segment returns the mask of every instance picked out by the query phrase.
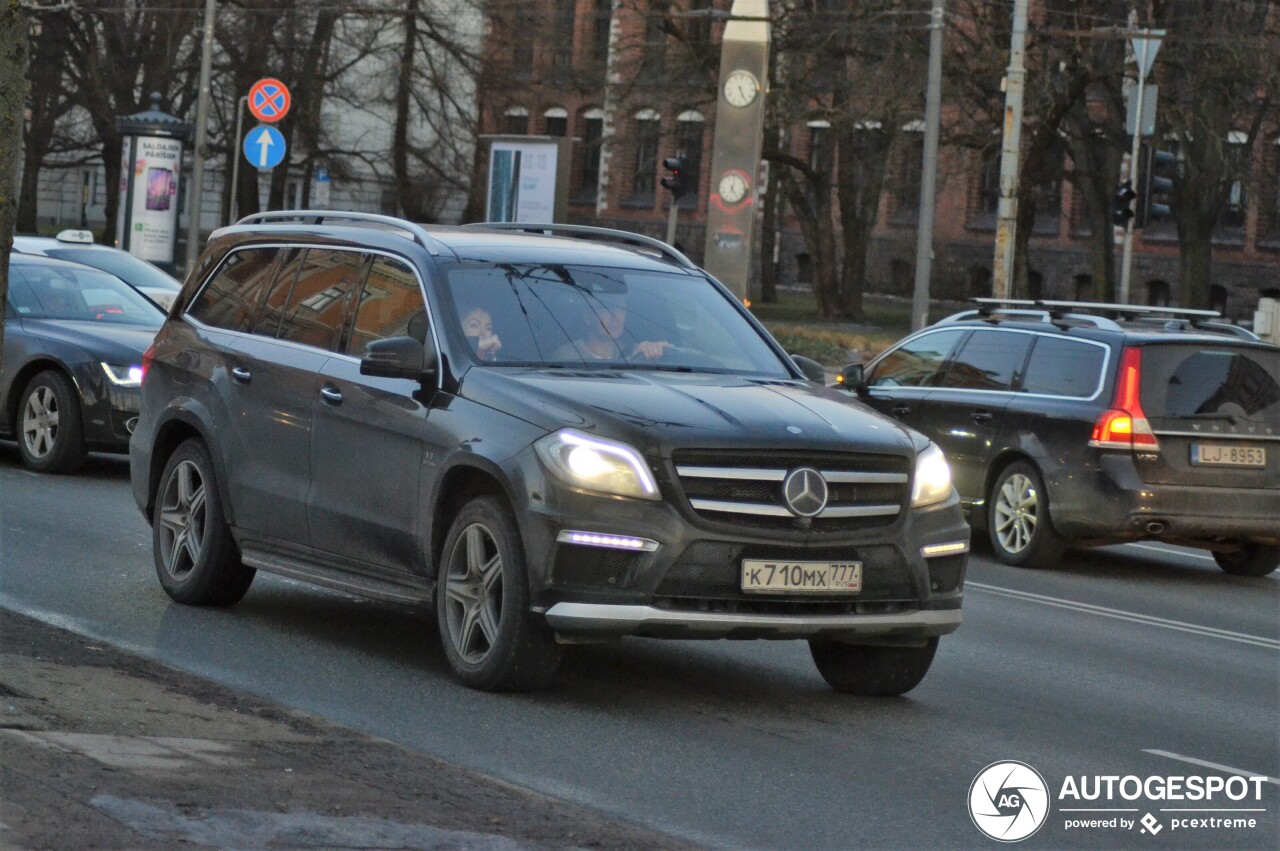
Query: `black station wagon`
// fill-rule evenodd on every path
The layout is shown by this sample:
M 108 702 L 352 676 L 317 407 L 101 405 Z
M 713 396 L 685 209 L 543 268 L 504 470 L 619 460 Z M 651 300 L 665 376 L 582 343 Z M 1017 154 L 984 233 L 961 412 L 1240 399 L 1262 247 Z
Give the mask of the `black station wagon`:
M 1266 575 L 1280 566 L 1280 350 L 1225 322 L 1213 311 L 1053 301 L 979 301 L 981 307 L 952 316 L 903 340 L 868 364 L 845 372 L 846 383 L 873 406 L 932 438 L 946 452 L 959 494 L 975 528 L 988 531 L 996 556 L 1008 564 L 1030 567 L 1052 566 L 1067 544 L 1084 546 L 1150 539 L 1209 549 L 1224 572 L 1248 576 Z
M 445 653 L 459 680 L 479 689 L 529 689 L 549 681 L 565 645 L 622 636 L 808 640 L 819 672 L 838 691 L 898 695 L 916 686 L 932 663 L 939 637 L 958 628 L 969 535 L 942 451 L 919 434 L 806 376 L 729 291 L 668 246 L 637 234 L 555 225 L 431 228 L 373 215 L 294 212 L 259 214 L 215 233 L 144 362 L 141 418 L 131 444 L 132 487 L 138 504 L 153 526 L 157 576 L 173 600 L 196 605 L 233 605 L 260 569 L 369 597 L 406 603 L 434 602 Z

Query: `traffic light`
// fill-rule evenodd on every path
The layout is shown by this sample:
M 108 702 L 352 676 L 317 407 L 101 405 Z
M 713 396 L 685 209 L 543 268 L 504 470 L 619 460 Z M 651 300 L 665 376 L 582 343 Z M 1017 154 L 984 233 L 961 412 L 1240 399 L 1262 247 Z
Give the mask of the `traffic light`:
M 1119 227 L 1126 227 L 1135 214 L 1131 204 L 1137 196 L 1130 180 L 1125 180 L 1120 185 L 1113 197 L 1112 212 L 1113 224 Z
M 673 199 L 679 200 L 692 190 L 690 183 L 686 159 L 682 156 L 663 158 L 663 167 L 669 173 L 661 179 L 661 185 L 672 192 Z
M 1163 150 L 1150 150 L 1143 197 L 1139 206 L 1139 221 L 1134 223 L 1145 227 L 1152 222 L 1170 222 L 1172 217 L 1170 205 L 1173 191 L 1174 181 L 1178 168 L 1178 157 L 1174 152 Z

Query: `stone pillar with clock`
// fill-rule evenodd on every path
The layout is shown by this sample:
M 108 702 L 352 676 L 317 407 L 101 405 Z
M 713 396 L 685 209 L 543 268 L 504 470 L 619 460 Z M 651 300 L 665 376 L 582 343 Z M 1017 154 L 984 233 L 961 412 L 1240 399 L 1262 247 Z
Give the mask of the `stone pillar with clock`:
M 717 101 L 704 267 L 740 298 L 747 296 L 755 237 L 757 182 L 761 153 L 770 34 L 767 0 L 734 0 L 730 18 L 724 32 L 720 76 L 720 93 Z

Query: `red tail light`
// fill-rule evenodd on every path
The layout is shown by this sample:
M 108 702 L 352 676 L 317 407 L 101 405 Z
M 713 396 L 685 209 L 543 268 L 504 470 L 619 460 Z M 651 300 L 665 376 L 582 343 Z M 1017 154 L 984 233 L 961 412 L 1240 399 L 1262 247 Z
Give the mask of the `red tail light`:
M 1098 417 L 1088 445 L 1099 448 L 1136 449 L 1148 451 L 1159 451 L 1158 442 L 1150 427 L 1140 403 L 1141 373 L 1141 348 L 1127 347 L 1122 351 L 1120 368 L 1111 407 Z
M 147 373 L 154 359 L 155 349 L 155 345 L 153 342 L 143 353 L 141 364 L 142 381 L 145 381 Z

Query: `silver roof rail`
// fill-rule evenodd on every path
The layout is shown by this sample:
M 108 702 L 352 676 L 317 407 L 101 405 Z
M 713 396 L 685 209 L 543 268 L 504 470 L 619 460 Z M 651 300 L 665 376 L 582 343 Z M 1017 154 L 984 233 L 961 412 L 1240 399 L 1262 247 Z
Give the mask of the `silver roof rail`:
M 1119 324 L 1106 317 L 1087 314 L 1056 312 L 1044 309 L 1009 308 L 1004 310 L 995 305 L 1012 303 L 1014 300 L 984 299 L 974 299 L 974 301 L 993 303 L 991 307 L 959 312 L 940 320 L 938 324 L 957 322 L 968 319 L 987 319 L 997 316 L 1049 323 L 1073 322 L 1107 330 L 1121 330 Z M 1016 300 L 1020 303 L 1047 305 L 1047 302 L 1034 302 L 1027 300 Z
M 373 224 L 400 231 L 406 234 L 433 254 L 438 254 L 440 245 L 422 226 L 402 219 L 386 215 L 358 212 L 319 210 L 287 210 L 283 211 L 267 211 L 251 214 L 240 219 L 236 224 L 241 225 L 275 223 L 283 223 L 296 220 L 306 220 L 311 224 L 337 223 L 346 222 Z
M 1109 313 L 1136 315 L 1162 315 L 1206 319 L 1217 319 L 1222 317 L 1218 311 L 1160 306 L 1070 301 L 984 298 L 974 298 L 974 302 L 984 306 L 1008 305 L 1047 308 L 1052 313 L 1068 310 L 1086 311 L 1091 310 Z
M 464 229 L 485 229 L 515 231 L 527 233 L 584 238 L 591 238 L 625 244 L 648 249 L 684 268 L 695 269 L 699 268 L 681 252 L 664 242 L 642 234 L 614 229 L 580 225 L 549 223 L 488 222 L 463 225 Z

